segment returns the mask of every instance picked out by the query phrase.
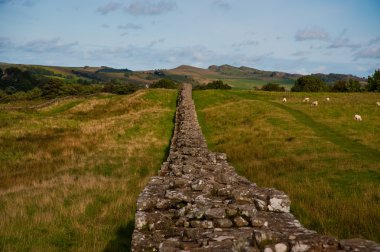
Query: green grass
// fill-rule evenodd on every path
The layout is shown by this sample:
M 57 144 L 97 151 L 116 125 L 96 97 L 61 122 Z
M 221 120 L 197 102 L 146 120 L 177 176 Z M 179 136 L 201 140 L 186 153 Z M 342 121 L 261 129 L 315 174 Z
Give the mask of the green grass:
M 292 201 L 291 211 L 305 226 L 318 232 L 344 238 L 360 237 L 380 241 L 380 159 L 380 110 L 375 104 L 380 98 L 380 94 L 360 93 L 349 94 L 327 93 L 317 93 L 313 94 L 240 91 L 211 91 L 197 91 L 193 94 L 197 109 L 198 117 L 209 146 L 213 150 L 227 153 L 229 162 L 234 165 L 239 174 L 243 175 L 260 186 L 274 187 L 284 191 L 289 195 Z M 307 96 L 320 102 L 318 107 L 313 107 L 308 103 L 303 103 L 302 99 Z M 353 116 L 358 113 L 362 115 L 363 122 L 354 121 Z M 288 102 L 283 105 L 281 97 L 287 97 Z M 328 96 L 332 99 L 329 103 L 324 99 Z
M 87 98 L 74 98 L 60 101 L 42 109 L 36 110 L 0 110 L 0 251 L 128 251 L 133 230 L 136 198 L 150 177 L 156 174 L 166 154 L 173 128 L 173 121 L 177 92 L 173 90 L 157 90 L 144 90 L 128 96 L 100 95 Z
M 290 87 L 294 84 L 294 80 L 284 79 L 270 79 L 270 77 L 267 81 L 264 77 L 264 79 L 247 77 L 235 76 L 213 75 L 207 75 L 204 77 L 212 79 L 219 79 L 231 86 L 234 89 L 247 90 L 251 90 L 255 88 L 260 88 L 264 85 L 270 82 L 271 83 L 279 84 L 281 86 L 285 87 L 286 89 L 290 89 Z

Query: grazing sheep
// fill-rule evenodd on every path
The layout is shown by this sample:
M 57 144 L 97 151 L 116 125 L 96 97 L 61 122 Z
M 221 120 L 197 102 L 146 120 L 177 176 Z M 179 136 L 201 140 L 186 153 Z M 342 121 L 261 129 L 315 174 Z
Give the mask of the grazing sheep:
M 377 104 L 375 105 L 380 106 L 380 102 L 379 101 L 375 103 Z
M 328 98 L 327 96 L 326 101 L 328 101 L 329 103 L 330 99 L 329 96 Z
M 288 100 L 284 97 L 282 100 L 283 103 L 286 103 L 287 101 Z
M 303 100 L 303 102 L 309 102 L 310 100 L 310 98 L 309 97 L 305 97 Z
M 361 115 L 355 114 L 354 119 L 357 121 L 362 121 L 362 119 Z
M 313 101 L 311 105 L 314 106 L 318 106 L 318 101 Z

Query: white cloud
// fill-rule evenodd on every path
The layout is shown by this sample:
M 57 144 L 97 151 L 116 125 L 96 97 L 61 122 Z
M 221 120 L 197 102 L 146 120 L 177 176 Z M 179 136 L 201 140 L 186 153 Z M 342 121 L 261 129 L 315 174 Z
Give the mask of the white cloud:
M 18 47 L 21 49 L 28 52 L 40 53 L 49 52 L 57 52 L 55 51 L 64 52 L 72 52 L 74 46 L 78 45 L 78 42 L 70 42 L 68 43 L 59 38 L 55 38 L 51 39 L 43 39 L 33 40 L 26 43 Z
M 214 4 L 212 5 L 225 11 L 231 10 L 229 9 L 231 8 L 230 4 L 222 0 L 214 0 L 212 4 Z
M 307 28 L 306 28 L 302 30 L 298 30 L 295 35 L 295 38 L 297 41 L 314 40 L 328 41 L 330 38 L 330 34 L 327 32 L 322 28 L 314 26 L 315 27 Z
M 308 51 L 297 51 L 291 54 L 293 56 L 299 57 L 303 57 L 311 53 Z
M 331 49 L 342 48 L 351 48 L 353 49 L 358 48 L 361 46 L 358 44 L 351 43 L 349 38 L 345 36 L 346 30 L 347 29 L 344 29 L 339 36 L 334 39 L 332 43 L 327 47 Z
M 121 30 L 141 30 L 142 28 L 142 26 L 140 25 L 135 24 L 131 23 L 127 23 L 129 24 L 119 25 L 117 28 Z
M 258 41 L 249 39 L 249 40 L 244 41 L 235 43 L 232 44 L 233 47 L 241 47 L 252 46 L 256 46 L 260 43 Z
M 118 2 L 114 2 L 112 1 L 108 3 L 105 5 L 101 6 L 96 10 L 99 12 L 104 15 L 117 10 L 121 8 L 122 6 L 122 4 Z
M 374 59 L 380 59 L 380 45 L 374 45 L 376 46 L 371 46 L 363 49 L 354 54 L 354 60 L 361 59 L 361 58 Z
M 171 0 L 161 0 L 157 2 L 156 2 L 152 0 L 141 0 L 139 1 L 135 1 L 125 8 L 125 11 L 133 15 L 156 15 L 171 11 L 177 8 L 176 2 L 175 2 Z

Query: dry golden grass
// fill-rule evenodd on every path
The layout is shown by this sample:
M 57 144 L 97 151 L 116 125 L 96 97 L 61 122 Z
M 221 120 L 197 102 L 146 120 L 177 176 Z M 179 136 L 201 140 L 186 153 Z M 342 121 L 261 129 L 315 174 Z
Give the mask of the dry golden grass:
M 144 90 L 129 96 L 100 96 L 88 98 L 73 98 L 37 111 L 0 111 L 0 119 L 8 121 L 0 126 L 0 251 L 42 251 L 77 251 L 128 250 L 130 237 L 132 232 L 136 198 L 151 175 L 155 174 L 164 158 L 171 134 L 175 109 L 176 91 L 156 90 Z

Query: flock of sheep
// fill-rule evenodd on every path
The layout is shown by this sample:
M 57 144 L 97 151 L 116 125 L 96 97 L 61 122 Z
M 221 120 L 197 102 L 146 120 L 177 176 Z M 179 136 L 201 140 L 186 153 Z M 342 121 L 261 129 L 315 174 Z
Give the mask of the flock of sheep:
M 355 120 L 358 121 L 362 121 L 362 119 L 361 115 L 357 114 L 355 114 L 354 117 Z M 318 101 L 316 100 L 311 103 L 311 106 L 318 106 Z M 303 100 L 303 102 L 308 102 L 306 103 L 310 102 L 310 98 L 309 97 L 305 97 Z M 283 103 L 286 103 L 287 102 L 287 98 L 284 97 L 282 100 Z M 379 108 L 380 106 L 380 102 L 378 101 L 377 100 L 376 104 Z M 330 98 L 328 97 L 326 97 L 326 101 L 329 102 L 330 100 Z

